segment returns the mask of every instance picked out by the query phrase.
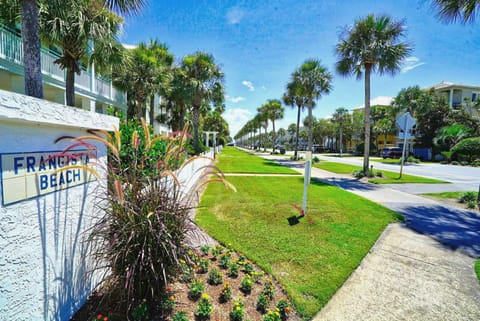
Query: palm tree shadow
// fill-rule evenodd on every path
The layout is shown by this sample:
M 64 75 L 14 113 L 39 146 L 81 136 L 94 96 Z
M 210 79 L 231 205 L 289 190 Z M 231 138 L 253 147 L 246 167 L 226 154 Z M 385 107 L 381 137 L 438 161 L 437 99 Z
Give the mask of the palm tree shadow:
M 480 257 L 480 215 L 474 212 L 465 210 L 449 208 L 441 205 L 435 206 L 411 206 L 397 211 L 405 217 L 405 225 L 410 228 L 422 234 L 428 235 L 438 241 L 452 249 L 456 250 L 458 249 L 467 254 L 473 257 Z

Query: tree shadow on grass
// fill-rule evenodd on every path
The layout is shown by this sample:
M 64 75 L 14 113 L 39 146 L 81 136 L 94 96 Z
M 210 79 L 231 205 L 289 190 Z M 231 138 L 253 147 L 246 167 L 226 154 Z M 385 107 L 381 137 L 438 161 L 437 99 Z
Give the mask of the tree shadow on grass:
M 374 191 L 383 188 L 377 185 L 366 183 L 359 180 L 355 178 L 344 178 L 332 177 L 330 178 L 321 179 L 317 178 L 312 178 L 312 184 L 319 185 L 331 185 L 342 188 L 346 190 L 351 192 L 358 191 Z

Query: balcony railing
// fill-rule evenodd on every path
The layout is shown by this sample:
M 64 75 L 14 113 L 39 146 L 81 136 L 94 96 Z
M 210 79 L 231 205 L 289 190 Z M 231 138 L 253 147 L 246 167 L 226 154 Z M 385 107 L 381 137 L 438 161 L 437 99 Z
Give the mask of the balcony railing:
M 23 67 L 23 44 L 20 35 L 0 23 L 0 58 L 16 65 Z M 41 47 L 41 61 L 42 73 L 65 84 L 65 72 L 60 69 L 59 65 L 53 62 L 61 57 L 56 53 L 46 48 Z M 106 80 L 99 77 L 95 77 L 95 85 L 92 93 L 116 102 L 121 106 L 126 104 L 126 95 L 124 92 L 117 90 L 111 85 L 109 80 Z M 88 70 L 82 68 L 80 75 L 75 75 L 75 87 L 83 90 L 90 91 L 92 78 Z

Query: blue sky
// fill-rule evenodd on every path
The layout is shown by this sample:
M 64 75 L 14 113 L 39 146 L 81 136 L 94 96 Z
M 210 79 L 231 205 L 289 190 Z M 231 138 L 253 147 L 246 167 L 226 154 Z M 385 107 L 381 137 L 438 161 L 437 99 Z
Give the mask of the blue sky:
M 430 0 L 367 1 L 349 0 L 327 0 L 303 1 L 285 0 L 273 1 L 187 0 L 183 1 L 149 0 L 146 7 L 139 15 L 126 18 L 121 41 L 127 44 L 135 44 L 155 38 L 167 44 L 173 54 L 179 59 L 198 50 L 212 53 L 225 74 L 225 81 L 227 97 L 225 117 L 229 123 L 232 136 L 250 119 L 256 114 L 256 109 L 269 99 L 281 99 L 292 72 L 308 58 L 318 58 L 334 76 L 332 92 L 319 100 L 313 113 L 316 118 L 329 117 L 338 106 L 353 109 L 363 104 L 364 90 L 363 81 L 352 78 L 345 78 L 335 74 L 334 65 L 336 60 L 334 49 L 340 32 L 344 27 L 369 14 L 387 14 L 396 19 L 404 19 L 407 27 L 407 40 L 414 48 L 410 58 L 405 62 L 403 70 L 394 77 L 373 75 L 371 82 L 372 90 L 371 96 L 394 96 L 403 88 L 415 85 L 425 87 L 444 81 L 474 85 L 479 85 L 480 57 L 480 21 L 473 25 L 445 24 L 436 19 Z M 297 120 L 295 110 L 285 106 L 285 116 L 276 127 L 286 127 Z

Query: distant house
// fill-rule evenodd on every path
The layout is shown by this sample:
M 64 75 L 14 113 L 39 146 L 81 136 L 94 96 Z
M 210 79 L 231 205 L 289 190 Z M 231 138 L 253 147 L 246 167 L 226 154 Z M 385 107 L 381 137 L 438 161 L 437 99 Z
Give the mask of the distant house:
M 449 82 L 443 82 L 442 82 L 426 88 L 427 89 L 433 88 L 435 92 L 445 97 L 449 104 L 452 109 L 457 110 L 470 107 L 470 103 L 475 102 L 480 99 L 480 86 L 476 86 L 460 84 L 457 84 Z
M 382 147 L 386 146 L 390 147 L 395 145 L 396 140 L 396 136 L 392 134 L 388 134 L 385 139 L 385 135 L 378 135 L 376 138 L 375 144 L 378 149 L 382 148 Z M 371 107 L 375 106 L 379 106 L 386 107 L 390 108 L 393 98 L 388 96 L 379 96 L 370 100 L 370 105 Z M 357 145 L 363 143 L 363 139 L 361 137 L 361 133 L 354 133 L 352 136 L 352 140 L 347 142 L 347 149 L 353 151 L 354 151 Z M 362 112 L 364 109 L 364 105 L 361 105 L 353 110 L 353 113 L 358 112 Z

